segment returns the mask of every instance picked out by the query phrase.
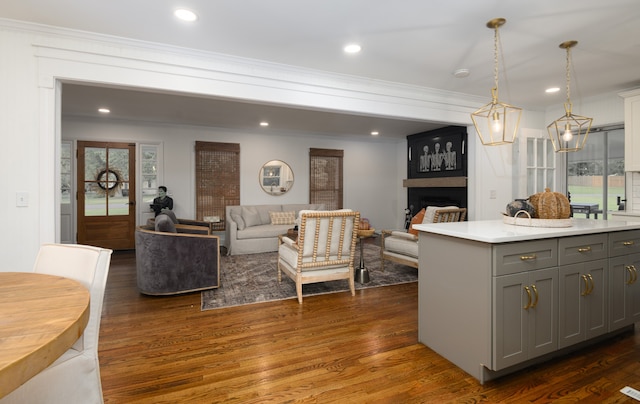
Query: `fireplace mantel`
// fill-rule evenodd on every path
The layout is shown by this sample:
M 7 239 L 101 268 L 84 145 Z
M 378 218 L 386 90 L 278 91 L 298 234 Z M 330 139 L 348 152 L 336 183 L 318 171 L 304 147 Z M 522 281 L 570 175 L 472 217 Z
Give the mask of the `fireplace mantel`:
M 432 188 L 455 187 L 467 187 L 467 177 L 463 176 L 458 177 L 448 177 L 426 178 L 419 178 L 403 179 L 403 187 L 410 188 Z

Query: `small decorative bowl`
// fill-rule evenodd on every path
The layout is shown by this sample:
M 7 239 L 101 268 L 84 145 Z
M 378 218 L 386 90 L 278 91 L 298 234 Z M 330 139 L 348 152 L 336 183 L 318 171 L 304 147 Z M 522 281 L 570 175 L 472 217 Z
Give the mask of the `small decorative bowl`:
M 366 230 L 360 229 L 358 231 L 358 236 L 361 237 L 370 237 L 374 234 L 375 230 L 374 228 L 371 228 Z

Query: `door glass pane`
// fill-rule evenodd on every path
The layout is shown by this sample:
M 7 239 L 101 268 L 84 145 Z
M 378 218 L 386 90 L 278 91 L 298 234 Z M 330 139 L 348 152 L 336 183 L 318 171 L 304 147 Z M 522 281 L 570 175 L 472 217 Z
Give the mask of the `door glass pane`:
M 129 215 L 129 149 L 113 149 L 94 147 L 86 147 L 85 152 L 85 168 L 84 172 L 85 184 L 85 216 L 104 216 Z
M 545 157 L 544 148 L 544 142 L 540 140 L 536 142 L 536 166 L 539 167 L 544 167 L 544 155 Z
M 85 176 L 84 174 L 85 181 L 95 181 L 98 174 L 102 171 L 106 169 L 106 149 L 102 148 L 87 147 L 85 150 Z
M 71 204 L 71 199 L 72 175 L 71 144 L 67 143 L 62 143 L 61 148 L 61 204 Z
M 526 148 L 527 152 L 527 167 L 531 167 L 535 166 L 534 161 L 535 163 L 534 156 L 535 156 L 534 149 L 535 143 L 535 139 L 531 138 L 527 138 L 527 144 Z
M 157 193 L 157 187 L 162 184 L 158 184 L 158 147 L 154 145 L 143 145 L 141 148 L 141 163 L 142 185 L 142 200 L 144 204 L 148 204 L 152 202 Z
M 85 209 L 85 216 L 106 216 L 106 195 L 102 189 L 98 186 L 97 182 L 86 182 L 85 185 L 85 199 L 84 203 Z
M 532 195 L 536 193 L 535 184 L 536 184 L 535 179 L 535 169 L 531 168 L 527 169 L 527 195 Z
M 624 152 L 624 130 L 615 130 L 607 133 L 608 161 L 608 171 L 607 210 L 625 210 L 624 200 L 626 199 L 625 192 Z
M 109 159 L 108 192 L 108 216 L 125 215 L 129 215 L 129 209 L 129 149 L 123 149 L 109 148 Z
M 598 219 L 605 219 L 607 210 L 618 210 L 618 196 L 621 201 L 625 199 L 624 168 L 624 129 L 614 129 L 606 131 L 597 131 L 590 133 L 586 145 L 581 151 L 568 154 L 568 163 L 567 178 L 572 204 L 577 217 L 585 217 L 588 211 L 588 217 L 593 218 L 598 214 Z M 581 206 L 582 210 L 576 208 L 576 204 Z
M 546 158 L 546 167 L 550 168 L 554 168 L 555 166 L 555 153 L 552 144 L 550 140 L 545 140 Z M 549 174 L 553 175 L 553 172 Z

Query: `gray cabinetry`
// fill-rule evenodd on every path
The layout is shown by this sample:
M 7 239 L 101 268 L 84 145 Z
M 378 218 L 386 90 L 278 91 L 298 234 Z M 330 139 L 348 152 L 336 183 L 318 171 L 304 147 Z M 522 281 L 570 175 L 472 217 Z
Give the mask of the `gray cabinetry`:
M 609 240 L 610 257 L 609 262 L 609 295 L 610 299 L 609 316 L 609 330 L 613 331 L 634 323 L 640 321 L 640 281 L 638 281 L 638 270 L 640 266 L 640 230 L 610 233 Z
M 574 228 L 539 230 L 498 224 L 494 221 L 421 225 L 419 258 L 419 317 L 418 340 L 478 379 L 481 383 L 569 352 L 574 349 L 633 328 L 635 323 L 640 321 L 640 283 L 637 270 L 640 266 L 640 231 L 636 224 L 583 220 L 574 220 Z M 521 239 L 522 234 L 532 235 L 527 239 Z
M 558 275 L 557 267 L 536 270 L 494 277 L 493 352 L 493 370 L 499 370 L 557 350 L 557 307 L 558 295 L 557 291 Z
M 558 348 L 563 348 L 606 333 L 608 329 L 608 263 L 607 259 L 608 239 L 606 234 L 562 238 L 558 239 L 559 259 L 559 297 Z

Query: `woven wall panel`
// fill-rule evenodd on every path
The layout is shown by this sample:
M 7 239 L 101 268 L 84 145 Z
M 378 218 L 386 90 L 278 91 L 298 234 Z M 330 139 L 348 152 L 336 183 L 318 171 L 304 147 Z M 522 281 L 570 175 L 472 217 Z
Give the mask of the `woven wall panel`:
M 219 216 L 222 220 L 225 216 L 225 206 L 230 205 L 240 205 L 240 162 L 239 155 L 240 149 L 239 144 L 208 142 L 196 142 L 196 160 L 195 164 L 196 186 L 196 220 L 202 220 L 206 216 Z M 214 230 L 224 230 L 224 221 L 219 225 L 214 225 Z

